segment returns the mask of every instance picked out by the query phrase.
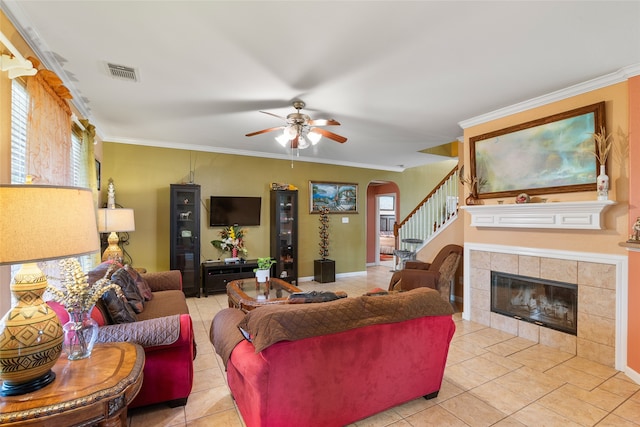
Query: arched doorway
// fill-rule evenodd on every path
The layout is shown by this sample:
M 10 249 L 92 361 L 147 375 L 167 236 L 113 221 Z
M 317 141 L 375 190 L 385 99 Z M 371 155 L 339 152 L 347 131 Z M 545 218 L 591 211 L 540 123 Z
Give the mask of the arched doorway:
M 393 234 L 393 224 L 398 220 L 400 201 L 399 187 L 394 182 L 386 181 L 372 181 L 368 184 L 367 191 L 367 216 L 366 239 L 367 252 L 366 261 L 367 266 L 380 265 L 390 261 L 391 263 L 393 259 L 385 260 L 388 251 L 392 255 L 395 248 L 395 240 Z

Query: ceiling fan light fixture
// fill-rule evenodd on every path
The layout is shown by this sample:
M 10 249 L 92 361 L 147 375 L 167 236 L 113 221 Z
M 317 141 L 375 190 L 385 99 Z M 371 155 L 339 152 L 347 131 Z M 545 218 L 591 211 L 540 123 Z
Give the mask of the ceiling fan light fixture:
M 286 132 L 283 132 L 283 133 L 275 137 L 275 139 L 281 146 L 286 147 L 288 144 L 290 140 L 290 139 L 286 134 Z
M 308 132 L 307 134 L 307 138 L 308 138 L 312 145 L 315 145 L 321 140 L 322 136 L 321 134 L 314 132 Z
M 298 139 L 298 149 L 305 149 L 309 147 L 310 145 L 308 140 L 305 136 L 301 135 L 300 135 Z
M 297 125 L 288 125 L 284 130 L 283 135 L 285 135 L 289 140 L 293 139 L 299 134 L 299 130 Z

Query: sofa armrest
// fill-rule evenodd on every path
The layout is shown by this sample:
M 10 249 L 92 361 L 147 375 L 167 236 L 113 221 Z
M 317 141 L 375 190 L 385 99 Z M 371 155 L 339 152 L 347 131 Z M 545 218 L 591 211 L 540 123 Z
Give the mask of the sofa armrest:
M 179 270 L 172 270 L 168 271 L 148 273 L 141 274 L 141 278 L 142 276 L 148 284 L 152 291 L 152 292 L 168 290 L 182 290 L 182 276 Z
M 182 314 L 128 323 L 109 325 L 99 327 L 97 342 L 105 343 L 108 342 L 129 342 L 136 343 L 146 348 L 160 346 L 169 346 L 186 341 L 192 340 L 193 335 L 191 317 L 187 314 Z
M 407 269 L 425 270 L 429 270 L 431 266 L 431 263 L 424 262 L 420 261 L 405 261 L 404 268 Z
M 239 322 L 244 319 L 245 313 L 238 309 L 232 308 L 224 308 L 215 315 L 211 325 L 210 334 L 210 340 L 213 345 L 216 352 L 222 358 L 225 369 L 232 352 L 238 343 L 244 340 L 244 338 L 238 327 Z

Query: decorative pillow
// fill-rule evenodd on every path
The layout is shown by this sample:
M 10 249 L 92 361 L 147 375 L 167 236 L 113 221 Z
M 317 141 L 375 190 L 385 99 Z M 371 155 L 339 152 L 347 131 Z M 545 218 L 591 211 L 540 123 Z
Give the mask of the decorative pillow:
M 140 293 L 134 280 L 128 272 L 123 268 L 121 268 L 111 275 L 111 281 L 117 284 L 121 287 L 123 295 L 125 296 L 126 300 L 136 314 L 140 314 L 144 309 L 144 299 Z
M 107 308 L 112 324 L 129 323 L 137 321 L 135 313 L 128 303 L 118 297 L 114 290 L 109 290 L 102 296 L 102 300 Z
M 124 267 L 133 279 L 137 286 L 140 294 L 143 297 L 144 301 L 149 301 L 153 298 L 153 294 L 150 287 L 144 278 L 140 274 L 136 269 L 127 264 Z
M 347 297 L 346 293 L 342 291 L 333 292 L 329 291 L 309 291 L 307 292 L 296 292 L 289 295 L 288 299 L 288 303 L 292 304 L 301 303 L 313 303 L 333 301 L 334 300 Z
M 118 263 L 113 261 L 105 261 L 100 264 L 93 269 L 88 272 L 88 280 L 89 284 L 93 284 L 104 277 L 107 273 L 110 267 L 112 270 L 108 278 L 117 270 L 123 266 Z

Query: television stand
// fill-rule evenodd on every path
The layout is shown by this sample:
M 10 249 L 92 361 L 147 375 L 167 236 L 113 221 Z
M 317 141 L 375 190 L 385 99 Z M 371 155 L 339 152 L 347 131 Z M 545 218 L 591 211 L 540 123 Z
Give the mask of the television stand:
M 257 260 L 245 260 L 244 262 L 226 263 L 223 261 L 209 261 L 201 263 L 202 291 L 206 298 L 209 294 L 220 293 L 226 293 L 226 288 L 228 283 L 235 280 L 250 278 L 255 276 L 254 269 L 258 268 Z

